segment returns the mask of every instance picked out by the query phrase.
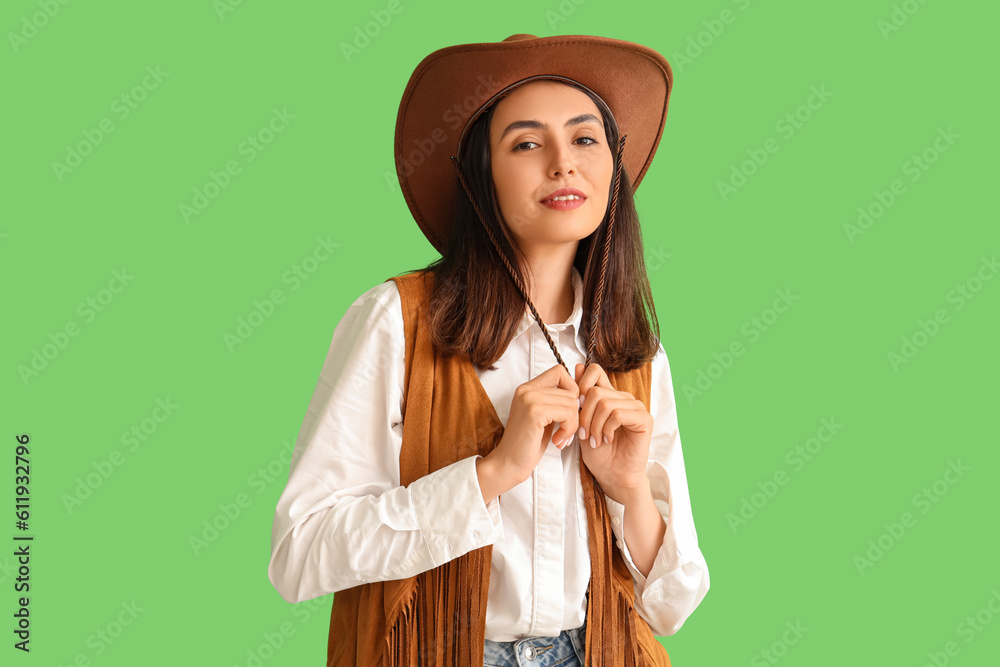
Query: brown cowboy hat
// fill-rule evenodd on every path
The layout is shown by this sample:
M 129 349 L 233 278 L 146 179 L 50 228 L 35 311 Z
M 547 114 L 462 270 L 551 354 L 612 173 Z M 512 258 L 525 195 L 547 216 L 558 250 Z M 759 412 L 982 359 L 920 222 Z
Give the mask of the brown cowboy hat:
M 460 141 L 473 120 L 516 84 L 535 77 L 563 78 L 581 84 L 598 95 L 608 106 L 622 135 L 628 135 L 622 161 L 636 189 L 652 160 L 663 131 L 673 76 L 670 65 L 660 53 L 646 46 L 610 38 L 580 35 L 541 37 L 519 33 L 500 42 L 456 45 L 435 51 L 422 60 L 412 74 L 402 96 L 395 131 L 395 163 L 401 190 L 414 218 L 432 245 L 443 254 L 453 214 L 456 173 L 449 157 L 459 155 Z

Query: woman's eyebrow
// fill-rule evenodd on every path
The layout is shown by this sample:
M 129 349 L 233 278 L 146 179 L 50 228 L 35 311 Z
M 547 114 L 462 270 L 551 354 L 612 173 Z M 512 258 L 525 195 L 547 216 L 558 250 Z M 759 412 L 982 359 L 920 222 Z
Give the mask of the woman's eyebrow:
M 500 137 L 501 142 L 508 133 L 520 129 L 529 129 L 548 130 L 548 125 L 536 120 L 522 120 L 513 122 L 506 127 Z M 592 114 L 586 113 L 571 118 L 564 124 L 567 127 L 588 122 L 594 122 L 603 127 L 601 120 Z

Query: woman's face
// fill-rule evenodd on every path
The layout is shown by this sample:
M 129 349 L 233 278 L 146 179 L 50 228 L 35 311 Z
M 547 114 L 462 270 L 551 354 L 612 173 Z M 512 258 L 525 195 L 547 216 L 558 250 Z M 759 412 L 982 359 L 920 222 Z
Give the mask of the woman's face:
M 498 102 L 490 124 L 491 165 L 498 206 L 503 218 L 522 250 L 528 253 L 545 245 L 574 243 L 594 232 L 600 224 L 606 211 L 613 170 L 613 158 L 607 141 L 600 111 L 588 95 L 575 87 L 552 81 L 537 81 L 522 85 Z

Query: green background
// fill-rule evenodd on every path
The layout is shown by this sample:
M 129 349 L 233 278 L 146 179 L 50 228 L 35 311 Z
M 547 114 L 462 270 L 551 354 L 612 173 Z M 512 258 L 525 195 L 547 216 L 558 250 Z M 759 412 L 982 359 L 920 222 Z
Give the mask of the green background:
M 13 554 L 14 437 L 31 437 L 31 653 L 13 649 L 14 557 L 0 556 L 2 664 L 93 665 L 316 665 L 324 661 L 330 597 L 289 606 L 266 579 L 273 511 L 288 471 L 281 450 L 294 442 L 339 317 L 361 292 L 437 256 L 412 219 L 393 179 L 392 140 L 399 98 L 416 63 L 436 48 L 512 35 L 595 34 L 639 42 L 662 52 L 674 67 L 675 83 L 660 151 L 636 195 L 664 346 L 671 361 L 693 510 L 712 582 L 708 596 L 676 635 L 662 639 L 675 665 L 927 665 L 994 665 L 1000 648 L 1000 580 L 997 564 L 997 318 L 1000 288 L 990 264 L 1000 246 L 993 186 L 997 170 L 997 4 L 978 2 L 794 2 L 628 3 L 599 0 L 478 4 L 408 1 L 349 59 L 342 51 L 389 3 L 368 1 L 342 9 L 302 2 L 215 3 L 58 2 L 15 0 L 0 8 L 3 117 L 0 276 L 3 282 L 2 411 L 4 554 Z M 225 336 L 275 289 L 284 299 L 244 343 L 228 347 Z M 180 212 L 232 160 L 239 169 L 196 216 Z M 284 279 L 320 242 L 339 244 L 300 284 Z M 244 142 L 271 123 L 275 108 L 294 116 L 251 159 Z M 249 502 L 211 542 L 191 546 L 226 504 Z M 101 140 L 69 172 L 55 168 L 88 134 Z M 865 228 L 856 227 L 859 207 L 877 212 L 896 179 L 898 194 Z M 66 501 L 101 468 L 111 474 L 75 504 Z M 780 289 L 797 297 L 783 314 L 767 313 Z M 812 442 L 825 418 L 841 426 L 826 443 Z M 753 173 L 724 197 L 719 182 L 736 183 L 733 170 Z M 777 147 L 760 166 L 742 164 L 767 146 Z M 144 440 L 122 441 L 122 434 L 146 423 Z M 157 399 L 177 406 L 160 424 Z M 36 351 L 46 360 L 43 369 L 25 374 Z M 121 615 L 132 623 L 105 643 Z M 727 361 L 725 352 L 738 341 L 744 353 Z M 800 637 L 785 633 L 787 624 L 809 629 Z M 132 275 L 122 290 L 113 272 Z M 800 114 L 792 133 L 783 118 Z M 807 462 L 793 452 L 813 446 Z

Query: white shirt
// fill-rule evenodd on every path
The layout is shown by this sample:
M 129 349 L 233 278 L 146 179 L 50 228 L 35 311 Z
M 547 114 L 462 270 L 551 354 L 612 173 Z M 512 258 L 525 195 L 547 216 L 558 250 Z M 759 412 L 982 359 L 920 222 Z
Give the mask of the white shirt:
M 552 443 L 529 479 L 487 504 L 483 501 L 473 456 L 414 481 L 409 487 L 400 487 L 399 457 L 403 428 L 404 334 L 401 301 L 395 282 L 389 280 L 365 292 L 351 305 L 338 324 L 295 445 L 288 482 L 278 502 L 273 527 L 269 579 L 286 602 L 298 602 L 370 582 L 407 578 L 438 566 L 475 549 L 494 544 L 485 633 L 492 641 L 511 641 L 528 636 L 552 636 L 584 624 L 590 568 L 586 517 L 579 471 L 579 438 L 561 451 Z M 654 420 L 647 473 L 655 502 L 666 523 L 665 537 L 647 578 L 636 569 L 623 539 L 624 506 L 607 498 L 615 539 L 634 580 L 636 609 L 658 636 L 675 634 L 705 596 L 710 586 L 707 564 L 698 546 L 677 425 L 675 401 L 667 358 L 661 345 L 652 362 L 651 410 Z M 493 371 L 476 372 L 505 427 L 515 388 L 557 363 L 528 307 L 516 334 Z M 582 281 L 575 267 L 571 271 L 576 304 L 568 322 L 546 325 L 569 370 L 585 360 L 586 346 L 582 331 Z

